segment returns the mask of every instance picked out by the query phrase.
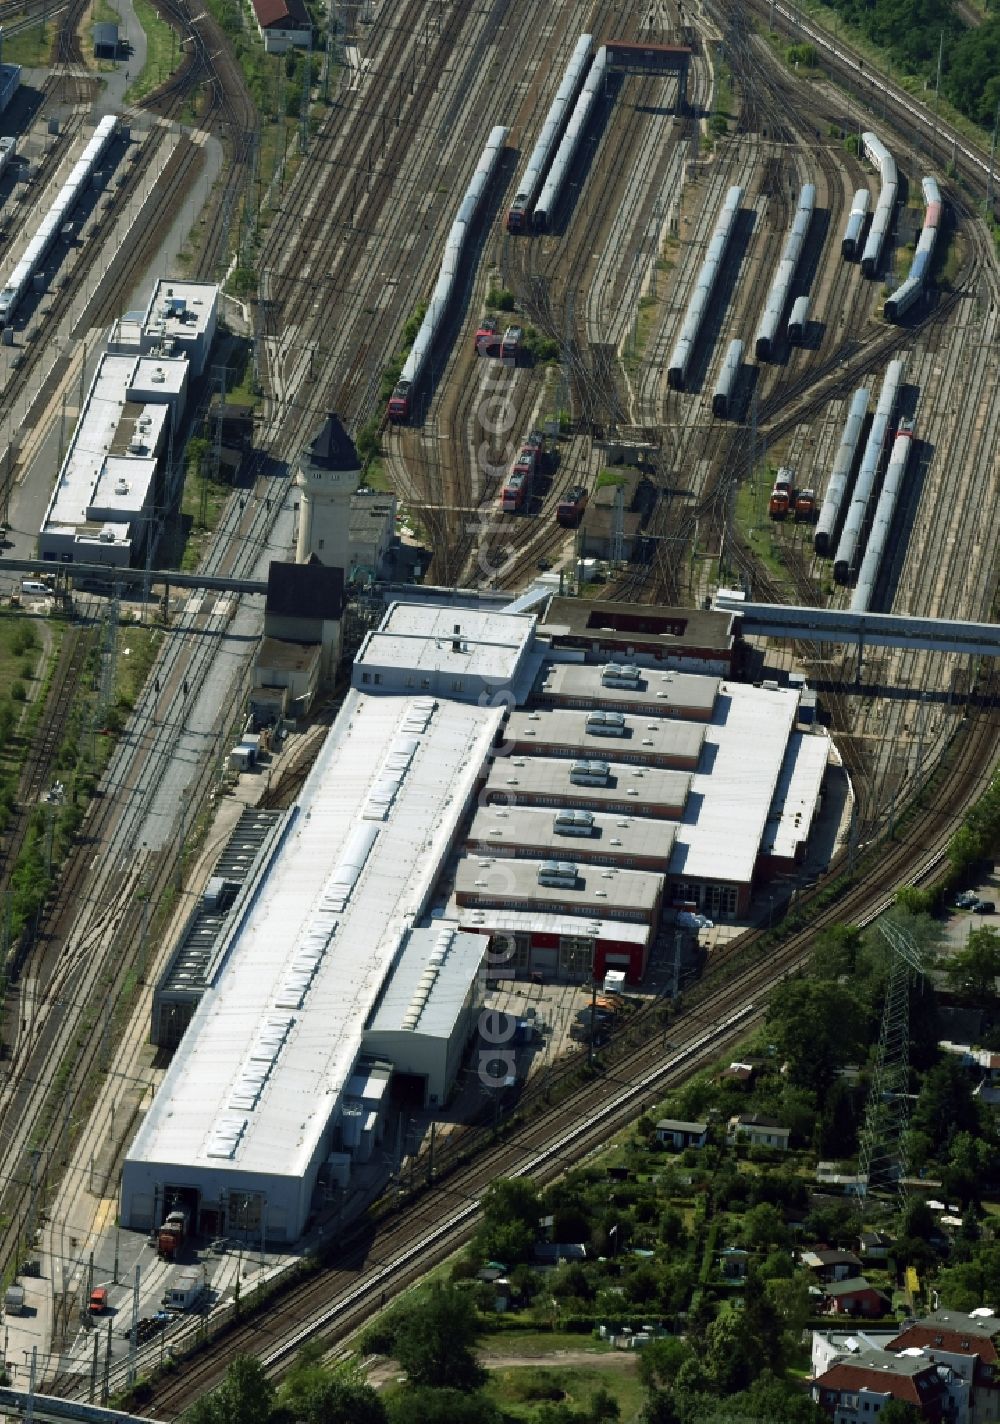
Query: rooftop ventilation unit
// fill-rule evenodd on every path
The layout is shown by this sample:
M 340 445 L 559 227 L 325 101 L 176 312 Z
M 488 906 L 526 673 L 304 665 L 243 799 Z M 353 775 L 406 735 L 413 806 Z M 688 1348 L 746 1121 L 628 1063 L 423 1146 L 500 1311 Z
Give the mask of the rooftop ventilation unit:
M 578 810 L 566 810 L 558 812 L 554 818 L 553 829 L 556 834 L 576 836 L 592 836 L 594 825 L 594 814 L 588 811 L 580 809 Z
M 630 665 L 621 665 L 612 663 L 605 666 L 602 672 L 602 685 L 606 687 L 619 687 L 638 691 L 639 683 L 639 669 Z
M 570 781 L 575 784 L 586 785 L 607 785 L 610 774 L 610 768 L 607 762 L 593 760 L 580 760 L 572 763 L 570 770 Z
M 538 884 L 543 886 L 567 888 L 575 886 L 578 878 L 578 869 L 575 864 L 566 862 L 547 861 L 540 864 L 537 876 Z
M 596 711 L 587 715 L 586 728 L 587 733 L 593 735 L 623 737 L 628 733 L 623 713 L 608 711 Z

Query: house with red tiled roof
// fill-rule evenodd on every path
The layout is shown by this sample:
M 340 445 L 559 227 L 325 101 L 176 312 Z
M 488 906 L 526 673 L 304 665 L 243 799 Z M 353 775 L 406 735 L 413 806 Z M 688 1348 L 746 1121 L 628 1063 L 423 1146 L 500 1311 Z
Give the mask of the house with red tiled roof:
M 824 1300 L 824 1309 L 833 1314 L 876 1319 L 889 1313 L 891 1303 L 887 1295 L 873 1286 L 861 1275 L 828 1282 L 821 1287 Z
M 266 51 L 270 53 L 283 53 L 292 47 L 310 48 L 311 44 L 312 22 L 305 4 L 305 0 L 251 0 L 253 11 Z
M 948 1366 L 966 1381 L 969 1392 L 968 1424 L 989 1424 L 1000 1419 L 1000 1320 L 990 1312 L 965 1313 L 939 1309 L 920 1320 L 907 1324 L 885 1349 L 913 1358 L 918 1349 L 928 1361 Z
M 891 1398 L 915 1405 L 929 1424 L 946 1424 L 953 1416 L 953 1406 L 948 1387 L 948 1371 L 941 1370 L 926 1359 L 901 1356 L 893 1360 L 880 1351 L 856 1359 L 838 1359 L 822 1374 L 812 1381 L 811 1396 L 835 1424 L 871 1424 Z

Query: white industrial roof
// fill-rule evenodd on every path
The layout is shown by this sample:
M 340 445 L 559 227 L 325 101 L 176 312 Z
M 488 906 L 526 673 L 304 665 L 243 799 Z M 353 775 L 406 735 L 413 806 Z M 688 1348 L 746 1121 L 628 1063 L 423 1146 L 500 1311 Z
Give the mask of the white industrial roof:
M 167 336 L 183 336 L 189 339 L 206 331 L 219 295 L 219 287 L 215 284 L 164 278 L 157 281 L 143 321 L 144 330 L 157 336 L 161 331 Z
M 635 688 L 604 684 L 605 667 L 565 662 L 556 662 L 545 668 L 544 680 L 539 689 L 539 695 L 579 699 L 588 698 L 596 705 L 603 703 L 634 704 L 637 711 L 647 706 L 659 715 L 669 715 L 670 708 L 703 709 L 707 716 L 713 706 L 720 686 L 718 677 L 676 671 L 641 667 Z
M 654 932 L 654 927 L 644 923 L 589 917 L 580 917 L 530 911 L 515 911 L 503 908 L 464 907 L 457 912 L 462 927 L 485 933 L 490 932 L 552 934 L 579 937 L 588 936 L 598 940 L 613 940 L 644 945 Z
M 223 967 L 202 1000 L 131 1149 L 127 1159 L 219 1170 L 302 1178 L 337 1110 L 361 1046 L 363 1028 L 396 956 L 402 929 L 422 911 L 499 724 L 500 711 L 472 705 L 399 697 L 371 697 L 351 691 L 324 744 L 275 858 L 261 872 L 252 911 L 234 938 Z
M 88 523 L 91 508 L 111 509 L 125 520 L 138 516 L 147 501 L 156 466 L 152 453 L 161 437 L 162 428 L 168 412 L 166 405 L 149 403 L 134 408 L 136 435 L 142 425 L 142 453 L 129 454 L 127 444 L 119 438 L 117 452 L 112 455 L 137 366 L 141 364 L 135 356 L 104 355 L 100 359 L 47 511 L 43 528 L 72 528 Z M 116 494 L 116 486 L 123 480 L 128 489 Z M 173 361 L 163 365 L 187 367 L 187 363 Z
M 799 695 L 795 690 L 758 688 L 738 683 L 723 683 L 712 720 L 705 728 L 710 770 L 693 775 L 690 795 L 679 825 L 677 839 L 669 867 L 671 876 L 748 883 L 752 880 L 759 850 L 784 759 L 788 739 L 796 719 Z
M 706 723 L 623 714 L 626 733 L 623 737 L 598 734 L 587 730 L 589 712 L 585 710 L 542 710 L 511 712 L 506 731 L 507 739 L 519 745 L 531 740 L 542 746 L 558 746 L 586 757 L 605 760 L 660 756 L 677 757 L 694 762 L 699 756 L 706 734 Z
M 668 807 L 683 807 L 689 794 L 693 773 L 661 768 L 616 763 L 613 756 L 617 739 L 605 739 L 606 748 L 604 757 L 599 757 L 596 748 L 580 755 L 583 760 L 603 760 L 609 763 L 609 781 L 603 785 L 574 784 L 570 779 L 573 762 L 570 758 L 552 758 L 521 755 L 497 756 L 491 763 L 486 783 L 486 793 L 499 799 L 521 793 L 534 795 L 557 807 L 582 802 L 592 805 L 607 804 L 641 814 L 644 803 Z
M 492 805 L 478 808 L 466 839 L 481 846 L 541 848 L 553 852 L 554 858 L 571 860 L 582 851 L 589 855 L 612 858 L 622 863 L 630 856 L 661 857 L 665 868 L 674 842 L 676 827 L 672 821 L 640 815 L 623 815 L 594 813 L 590 835 L 581 836 L 560 831 L 555 824 L 557 809 Z
M 823 732 L 807 734 L 792 732 L 767 822 L 761 848 L 762 853 L 789 859 L 793 857 L 798 846 L 808 838 L 830 752 L 830 738 Z
M 539 884 L 538 876 L 543 863 L 535 860 L 491 857 L 472 852 L 457 863 L 455 893 L 481 897 L 484 901 L 513 898 L 542 907 L 549 905 L 579 905 L 582 913 L 589 907 L 599 914 L 603 903 L 621 910 L 648 915 L 656 906 L 663 884 L 663 876 L 654 872 L 623 870 L 616 867 L 574 862 L 570 846 L 558 857 L 559 861 L 578 865 L 575 884 L 567 886 Z
M 456 924 L 441 920 L 430 926 L 410 931 L 378 1008 L 367 1027 L 370 1032 L 409 1032 L 434 1038 L 449 1039 L 470 989 L 480 971 L 487 946 L 481 936 L 462 932 Z
M 459 609 L 419 603 L 395 603 L 390 606 L 379 629 L 368 634 L 355 660 L 356 669 L 363 666 L 405 668 L 420 672 L 514 681 L 532 640 L 536 618 L 526 615 L 508 615 L 489 609 Z
M 189 369 L 187 360 L 178 357 L 164 358 L 153 356 L 140 357 L 136 365 L 132 384 L 144 390 L 159 391 L 164 397 L 180 394 L 184 388 Z

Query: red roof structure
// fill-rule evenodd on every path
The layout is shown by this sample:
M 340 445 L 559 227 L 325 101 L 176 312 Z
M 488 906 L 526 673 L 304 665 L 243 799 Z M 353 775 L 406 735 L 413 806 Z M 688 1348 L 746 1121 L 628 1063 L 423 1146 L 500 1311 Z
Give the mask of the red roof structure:
M 311 28 L 311 21 L 303 0 L 253 0 L 254 12 L 261 29 L 275 28 L 288 29 L 298 29 Z
M 908 1402 L 916 1406 L 927 1420 L 934 1421 L 941 1419 L 942 1398 L 945 1392 L 944 1384 L 933 1365 L 929 1361 L 925 1369 L 911 1373 L 897 1373 L 886 1368 L 869 1367 L 859 1363 L 839 1361 L 813 1381 L 814 1396 L 824 1409 L 829 1407 L 823 1396 L 824 1391 L 853 1394 L 865 1390 Z

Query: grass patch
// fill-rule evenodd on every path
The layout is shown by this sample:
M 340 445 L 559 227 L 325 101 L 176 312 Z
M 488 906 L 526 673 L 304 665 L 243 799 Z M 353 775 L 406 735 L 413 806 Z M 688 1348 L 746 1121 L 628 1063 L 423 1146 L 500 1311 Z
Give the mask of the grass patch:
M 388 493 L 392 492 L 392 486 L 386 471 L 384 460 L 378 456 L 369 461 L 363 472 L 362 481 L 363 485 L 379 492 Z
M 41 681 L 42 643 L 31 616 L 12 610 L 4 610 L 0 616 L 0 832 L 7 824 L 14 808 L 17 783 L 30 741 L 30 735 L 46 690 Z M 59 625 L 53 623 L 53 664 L 60 645 Z
M 745 479 L 737 488 L 734 505 L 734 517 L 737 528 L 760 560 L 777 579 L 784 580 L 788 577 L 782 552 L 783 538 L 788 532 L 782 524 L 769 518 L 768 507 L 772 477 L 776 471 L 770 470 L 765 472 L 758 472 L 753 480 Z
M 9 32 L 26 16 L 22 14 L 5 20 L 5 30 L 3 48 L 3 57 L 5 63 L 36 67 L 48 65 L 53 41 L 54 31 L 44 20 L 37 25 L 13 33 Z
M 485 1327 L 486 1332 L 480 1341 L 480 1347 L 495 1354 L 546 1357 L 570 1347 L 575 1351 L 593 1352 L 596 1356 L 610 1353 L 612 1347 L 595 1334 L 569 1336 L 551 1331 L 537 1331 L 516 1329 L 502 1330 L 493 1333 L 488 1322 Z
M 601 488 L 623 486 L 627 480 L 627 472 L 606 468 L 600 472 L 595 483 L 595 492 Z
M 117 703 L 121 709 L 130 711 L 135 705 L 144 686 L 154 662 L 162 635 L 159 629 L 147 626 L 132 625 L 119 631 L 115 687 Z
M 717 49 L 714 55 L 714 62 L 716 78 L 715 91 L 715 106 L 708 122 L 709 132 L 715 135 L 725 134 L 729 129 L 730 122 L 734 122 L 737 115 L 737 108 L 731 67 L 721 56 L 721 51 Z
M 570 1367 L 546 1366 L 518 1366 L 491 1371 L 485 1392 L 510 1420 L 533 1421 L 544 1418 L 553 1404 L 564 1404 L 575 1410 L 584 1411 L 587 1418 L 594 1395 L 602 1388 L 618 1402 L 620 1424 L 637 1424 L 647 1397 L 636 1366 L 603 1365 L 595 1361 L 594 1365 L 577 1363 Z M 562 1347 L 566 1348 L 566 1337 L 561 1338 Z
M 142 69 L 127 91 L 126 101 L 136 101 L 149 93 L 167 79 L 179 65 L 182 55 L 178 45 L 176 31 L 157 14 L 149 0 L 133 0 L 137 17 L 146 37 L 146 59 Z
M 209 539 L 218 524 L 226 504 L 232 493 L 232 487 L 202 475 L 196 469 L 186 475 L 181 506 L 181 522 L 185 537 L 180 563 L 181 570 L 191 572 L 197 569 Z

